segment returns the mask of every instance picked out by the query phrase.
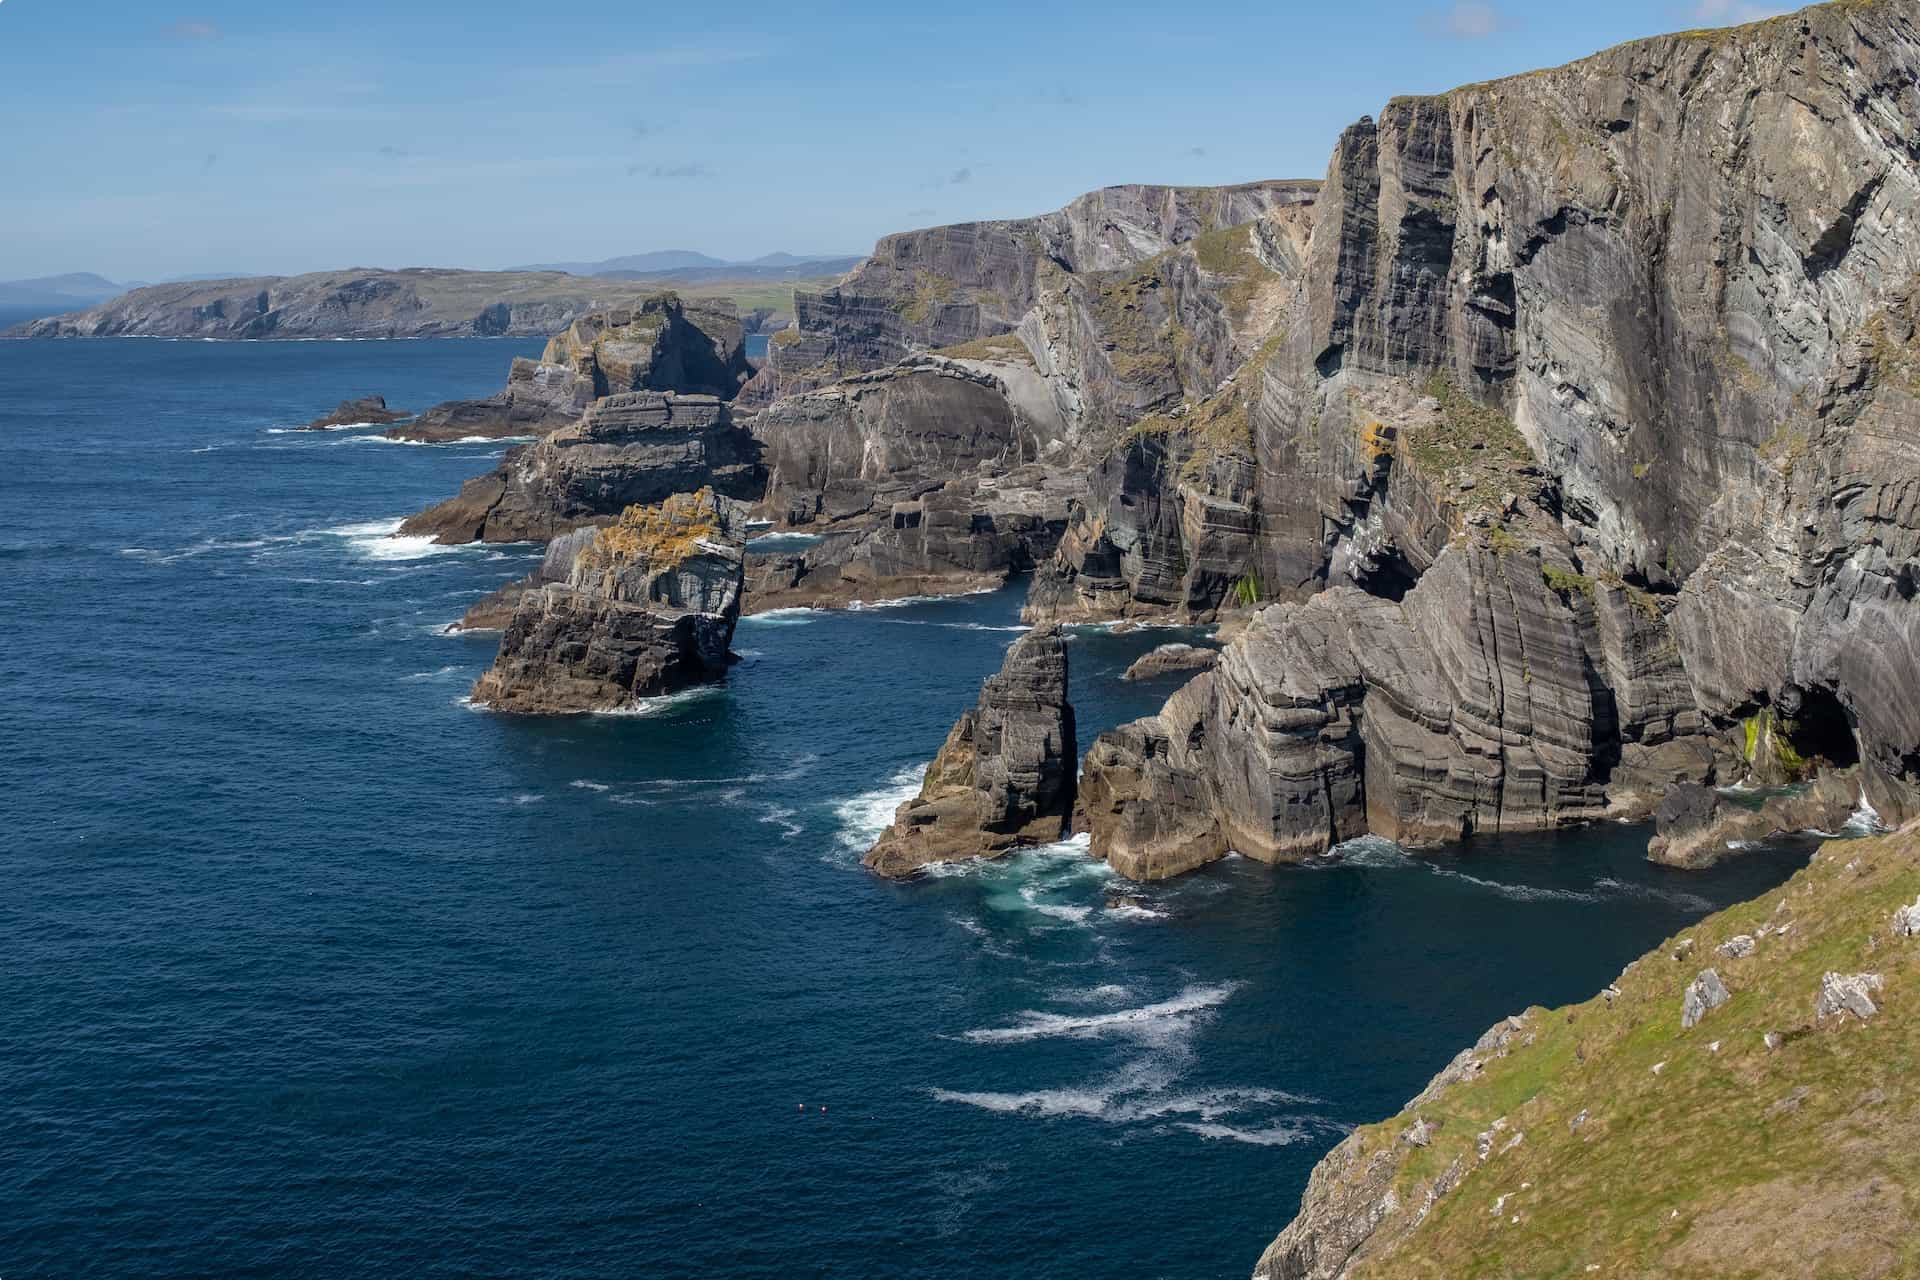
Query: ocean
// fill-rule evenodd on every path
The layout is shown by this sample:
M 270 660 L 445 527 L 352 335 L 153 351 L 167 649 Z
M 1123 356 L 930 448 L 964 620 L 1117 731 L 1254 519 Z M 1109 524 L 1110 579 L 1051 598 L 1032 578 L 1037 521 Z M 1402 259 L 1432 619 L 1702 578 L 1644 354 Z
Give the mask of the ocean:
M 1487 840 L 1417 858 L 1370 839 L 1341 863 L 1277 869 L 1235 858 L 1171 882 L 1126 890 L 1073 842 L 898 885 L 870 876 L 858 861 L 1017 633 L 1023 581 L 983 596 L 744 619 L 728 681 L 613 715 L 531 720 L 473 711 L 463 699 L 497 637 L 444 632 L 470 601 L 536 562 L 534 546 L 443 548 L 385 536 L 400 520 L 493 464 L 501 445 L 399 446 L 369 431 L 287 432 L 345 397 L 378 392 L 403 408 L 492 391 L 536 341 L 229 343 L 98 340 L 0 343 L 1 792 L 5 998 L 0 1003 L 0 1276 L 808 1276 L 1239 1277 L 1292 1215 L 1312 1164 L 1349 1128 L 1392 1112 L 1498 1016 L 1592 995 L 1632 957 L 1706 912 L 1770 888 L 1804 860 L 1805 847 L 1764 850 L 1707 873 L 1647 865 L 1644 825 Z M 1156 708 L 1180 679 L 1122 683 L 1130 659 L 1183 632 L 1078 629 L 1070 653 L 1081 738 Z

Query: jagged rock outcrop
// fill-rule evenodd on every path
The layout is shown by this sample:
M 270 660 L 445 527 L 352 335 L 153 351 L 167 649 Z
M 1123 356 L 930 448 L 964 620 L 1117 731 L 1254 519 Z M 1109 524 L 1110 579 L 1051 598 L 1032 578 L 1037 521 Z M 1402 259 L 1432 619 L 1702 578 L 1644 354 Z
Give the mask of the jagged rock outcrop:
M 342 401 L 336 409 L 305 424 L 304 430 L 329 430 L 352 426 L 378 425 L 405 420 L 411 416 L 408 412 L 390 409 L 383 396 L 372 395 Z
M 1011 648 L 999 672 L 985 680 L 977 706 L 961 716 L 928 770 L 919 795 L 901 805 L 891 826 L 864 858 L 865 865 L 885 876 L 905 876 L 933 862 L 996 856 L 1012 848 L 1056 841 L 1064 835 L 1074 806 L 1077 747 L 1073 709 L 1068 697 L 1069 663 L 1065 638 L 1055 627 L 1041 627 L 1026 633 Z
M 983 589 L 1045 560 L 1059 540 L 1070 502 L 1081 492 L 1062 422 L 1027 362 L 992 350 L 983 358 L 914 357 L 889 368 L 779 401 L 756 416 L 751 427 L 769 476 L 764 510 L 780 524 L 824 532 L 820 544 L 756 564 L 752 585 L 753 609 Z
M 162 284 L 139 288 L 87 310 L 30 322 L 7 331 L 9 337 L 137 336 L 231 339 L 296 338 L 386 338 L 551 335 L 590 311 L 635 303 L 660 291 L 659 283 L 582 277 L 547 271 L 493 272 L 416 268 L 400 270 L 351 269 L 287 277 L 256 277 Z
M 555 536 L 547 544 L 541 563 L 526 576 L 509 582 L 483 596 L 466 610 L 460 620 L 449 629 L 449 633 L 479 630 L 503 630 L 511 623 L 520 602 L 527 593 L 549 584 L 568 582 L 576 556 L 598 536 L 600 525 L 587 525 Z
M 1089 756 L 1085 788 L 1093 848 L 1125 873 L 1172 874 L 1231 848 L 1267 861 L 1297 860 L 1369 830 L 1409 844 L 1455 839 L 1478 832 L 1530 830 L 1607 814 L 1624 745 L 1636 748 L 1629 782 L 1635 794 L 1711 775 L 1712 756 L 1679 676 L 1679 658 L 1657 607 L 1622 585 L 1588 578 L 1543 521 L 1527 542 L 1500 526 L 1484 525 L 1447 547 L 1401 602 L 1343 586 L 1267 610 L 1158 716 L 1103 737 Z M 1148 847 L 1172 823 L 1181 853 L 1155 856 Z
M 1312 201 L 1317 183 L 1289 181 L 1211 188 L 1119 186 L 1088 193 L 1061 210 L 1038 217 L 946 226 L 888 236 L 831 291 L 795 291 L 796 326 L 773 337 L 768 365 L 748 395 L 757 404 L 889 365 L 911 354 L 1013 332 L 1063 276 L 1125 271 L 1204 235 L 1250 224 L 1270 210 Z
M 391 438 L 438 442 L 476 437 L 540 436 L 575 422 L 597 399 L 639 391 L 671 391 L 731 399 L 749 376 L 741 322 L 730 310 L 682 301 L 676 294 L 660 292 L 634 305 L 595 312 L 573 321 L 549 340 L 539 360 L 513 359 L 506 388 L 492 397 L 439 404 L 387 433 Z
M 495 664 L 473 687 L 472 702 L 505 712 L 544 714 L 618 709 L 637 698 L 659 695 L 719 677 L 725 670 L 743 587 L 745 507 L 705 489 L 673 496 L 656 507 L 630 507 L 616 522 L 579 537 L 565 581 L 538 586 L 524 593 L 504 634 Z
M 1920 275 L 1919 26 L 1898 2 L 1826 5 L 1751 27 L 1638 41 L 1561 68 L 1391 104 L 1343 134 L 1318 197 L 1297 283 L 1257 367 L 1234 379 L 1246 419 L 1247 527 L 1219 562 L 1246 566 L 1232 595 L 1294 602 L 1329 587 L 1326 602 L 1288 614 L 1278 646 L 1261 639 L 1223 657 L 1191 752 L 1163 724 L 1131 735 L 1150 758 L 1116 744 L 1092 757 L 1171 786 L 1165 815 L 1138 815 L 1133 793 L 1111 831 L 1187 828 L 1196 780 L 1226 842 L 1258 856 L 1289 856 L 1361 828 L 1413 839 L 1649 810 L 1676 779 L 1776 777 L 1864 762 L 1866 786 L 1909 794 L 1920 769 L 1920 703 L 1901 694 L 1920 667 L 1920 321 L 1911 292 Z M 1095 476 L 1093 515 L 1070 526 L 1053 569 L 1036 579 L 1029 617 L 1116 616 L 1158 610 L 1203 617 L 1226 602 L 1219 571 L 1193 576 L 1186 478 L 1137 445 L 1117 480 Z M 1389 616 L 1369 657 L 1320 640 L 1372 610 L 1349 586 L 1417 621 L 1410 651 Z M 1493 533 L 1544 579 L 1487 571 Z M 1443 677 L 1424 699 L 1387 665 Z
M 669 496 L 710 486 L 722 496 L 749 501 L 758 497 L 765 483 L 756 445 L 746 430 L 734 423 L 728 403 L 711 396 L 641 391 L 608 395 L 592 402 L 577 423 L 554 431 L 535 443 L 511 449 L 494 472 L 466 482 L 459 494 L 405 521 L 401 535 L 432 536 L 444 543 L 544 540 L 583 524 L 604 522 L 632 505 L 656 503 Z

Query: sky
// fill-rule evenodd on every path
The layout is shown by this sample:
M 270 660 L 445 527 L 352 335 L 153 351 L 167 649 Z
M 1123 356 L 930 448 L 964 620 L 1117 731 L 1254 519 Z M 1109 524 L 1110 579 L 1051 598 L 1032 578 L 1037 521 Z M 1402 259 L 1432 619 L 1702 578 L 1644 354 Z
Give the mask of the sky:
M 862 253 L 886 231 L 1053 210 L 1087 189 L 1124 182 L 1203 184 L 1322 175 L 1339 130 L 1398 94 L 1427 92 L 1566 61 L 1634 37 L 1778 13 L 1744 0 L 1620 0 L 1602 5 L 1495 4 L 1487 0 L 1357 0 L 1306 5 L 1230 1 L 916 4 L 714 5 L 612 0 L 586 7 L 484 0 L 335 0 L 327 5 L 246 0 L 0 0 L 0 279 L 89 270 L 119 281 L 201 274 L 283 274 L 352 266 L 498 267 L 684 247 L 735 260 L 771 252 Z

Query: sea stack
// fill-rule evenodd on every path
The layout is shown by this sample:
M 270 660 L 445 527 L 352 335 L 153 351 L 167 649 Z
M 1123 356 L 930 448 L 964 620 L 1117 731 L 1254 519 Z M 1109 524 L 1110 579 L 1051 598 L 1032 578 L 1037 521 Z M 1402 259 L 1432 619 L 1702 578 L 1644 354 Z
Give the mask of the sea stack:
M 638 698 L 669 693 L 723 675 L 740 604 L 744 567 L 745 507 L 706 489 L 672 496 L 656 506 L 630 506 L 615 522 L 582 537 L 566 579 L 526 593 L 504 634 L 494 666 L 474 685 L 473 702 L 503 711 L 541 715 L 616 709 Z
M 1074 713 L 1067 696 L 1069 668 L 1065 638 L 1056 626 L 1033 629 L 1012 646 L 999 672 L 985 680 L 977 705 L 962 715 L 929 768 L 919 795 L 898 808 L 894 823 L 865 857 L 864 865 L 888 877 L 904 877 L 931 863 L 1000 855 L 1012 848 L 1058 841 L 1066 832 L 1073 809 L 1078 755 Z

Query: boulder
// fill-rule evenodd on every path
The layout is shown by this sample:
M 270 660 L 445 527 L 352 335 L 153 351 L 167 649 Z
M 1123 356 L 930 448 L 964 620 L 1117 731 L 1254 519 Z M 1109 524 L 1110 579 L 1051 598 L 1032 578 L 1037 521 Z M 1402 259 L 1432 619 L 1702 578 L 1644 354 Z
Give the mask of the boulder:
M 1074 806 L 1077 747 L 1073 709 L 1068 699 L 1068 655 L 1064 636 L 1054 627 L 1031 630 L 1012 646 L 999 672 L 985 680 L 977 705 L 960 717 L 928 770 L 919 795 L 898 807 L 894 822 L 863 859 L 866 866 L 888 877 L 906 876 L 931 863 L 999 855 L 1014 847 L 1058 841 L 1066 832 Z
M 1850 1014 L 1857 1019 L 1864 1020 L 1872 1017 L 1879 1011 L 1872 995 L 1882 990 L 1884 983 L 1881 975 L 1873 973 L 1860 973 L 1845 975 L 1830 971 L 1823 975 L 1815 1006 L 1815 1016 L 1817 1020 L 1840 1014 Z
M 1731 994 L 1714 969 L 1709 968 L 1702 971 L 1685 991 L 1682 1004 L 1681 1026 L 1683 1030 L 1693 1028 L 1711 1011 L 1728 1001 Z
M 746 507 L 703 488 L 696 493 L 676 495 L 655 507 L 631 507 L 612 524 L 579 536 L 566 579 L 529 590 L 520 599 L 492 667 L 473 687 L 472 702 L 501 711 L 536 714 L 615 710 L 637 699 L 669 693 L 723 675 L 740 606 Z

